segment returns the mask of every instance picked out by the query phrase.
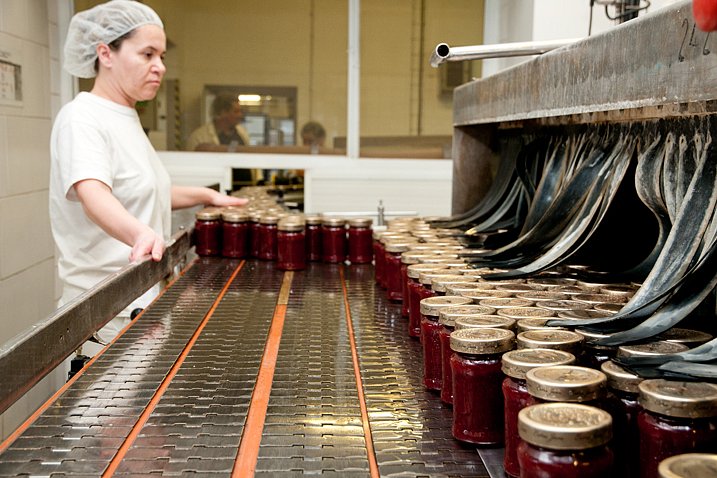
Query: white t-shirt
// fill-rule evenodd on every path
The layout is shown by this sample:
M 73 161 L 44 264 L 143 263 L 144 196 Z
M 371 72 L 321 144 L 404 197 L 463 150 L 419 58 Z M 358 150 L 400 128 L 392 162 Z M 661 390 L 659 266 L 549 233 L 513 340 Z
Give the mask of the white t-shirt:
M 59 277 L 63 285 L 61 305 L 90 288 L 128 263 L 131 248 L 110 236 L 87 217 L 73 187 L 78 181 L 95 178 L 109 186 L 113 194 L 129 213 L 167 239 L 171 232 L 171 189 L 170 178 L 143 130 L 136 110 L 83 91 L 76 98 L 61 109 L 54 124 L 51 137 L 51 174 L 49 195 L 52 232 L 59 252 L 58 267 Z

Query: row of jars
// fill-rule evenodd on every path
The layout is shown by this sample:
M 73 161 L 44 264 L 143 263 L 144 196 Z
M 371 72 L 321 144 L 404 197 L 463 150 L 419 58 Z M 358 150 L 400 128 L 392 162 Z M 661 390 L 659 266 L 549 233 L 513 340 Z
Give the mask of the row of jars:
M 599 370 L 584 366 L 595 362 L 588 359 L 582 333 L 560 329 L 523 327 L 516 335 L 516 319 L 499 315 L 489 315 L 496 310 L 461 296 L 438 296 L 420 301 L 425 383 L 427 388 L 440 391 L 441 400 L 453 406 L 453 436 L 459 440 L 477 445 L 505 445 L 505 472 L 510 476 L 564 476 L 601 477 L 613 472 L 626 477 L 655 477 L 661 461 L 678 454 L 698 451 L 717 453 L 717 386 L 707 383 L 641 379 L 610 360 L 602 362 Z M 675 342 L 660 341 L 648 344 L 619 347 L 615 358 L 687 351 L 687 346 Z M 699 332 L 693 332 L 701 340 L 710 339 Z M 682 330 L 677 335 L 687 337 L 691 332 Z
M 277 267 L 282 270 L 300 270 L 306 268 L 307 261 L 322 261 L 328 263 L 342 263 L 347 260 L 354 264 L 370 263 L 373 259 L 372 232 L 372 220 L 368 218 L 357 218 L 347 219 L 331 216 L 287 214 L 280 211 L 262 210 L 249 211 L 239 208 L 206 208 L 196 213 L 195 232 L 196 253 L 202 256 L 221 256 L 231 258 L 257 258 L 263 260 L 277 261 Z

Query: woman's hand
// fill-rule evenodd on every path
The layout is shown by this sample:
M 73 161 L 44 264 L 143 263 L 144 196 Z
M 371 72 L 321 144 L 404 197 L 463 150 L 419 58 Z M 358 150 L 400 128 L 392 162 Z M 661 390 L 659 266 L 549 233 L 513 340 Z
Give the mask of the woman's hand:
M 212 190 L 215 194 L 212 195 L 211 202 L 210 204 L 214 206 L 224 207 L 231 206 L 242 206 L 248 203 L 248 200 L 245 198 L 239 198 L 223 194 Z
M 248 200 L 244 198 L 237 198 L 222 194 L 212 189 L 204 187 L 178 186 L 172 186 L 171 192 L 172 194 L 172 209 L 178 209 L 196 206 L 197 205 L 209 205 L 222 207 L 231 206 L 241 206 L 247 204 Z
M 154 261 L 159 261 L 162 259 L 166 246 L 163 238 L 158 235 L 151 228 L 147 227 L 146 230 L 140 232 L 133 243 L 131 252 L 129 258 L 130 262 L 138 261 L 148 255 L 150 255 Z

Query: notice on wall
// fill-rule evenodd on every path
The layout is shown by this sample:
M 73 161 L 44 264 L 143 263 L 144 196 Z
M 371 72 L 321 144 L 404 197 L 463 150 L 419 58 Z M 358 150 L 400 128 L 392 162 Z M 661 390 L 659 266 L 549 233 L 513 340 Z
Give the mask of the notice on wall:
M 21 74 L 21 66 L 5 61 L 0 60 L 0 103 L 9 104 L 14 104 L 22 101 Z

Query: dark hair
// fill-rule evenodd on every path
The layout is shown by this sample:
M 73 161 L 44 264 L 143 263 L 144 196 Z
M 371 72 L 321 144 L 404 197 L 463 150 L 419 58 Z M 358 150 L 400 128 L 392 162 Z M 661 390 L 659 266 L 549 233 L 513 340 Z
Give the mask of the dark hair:
M 109 48 L 113 51 L 118 51 L 121 47 L 122 43 L 133 36 L 136 30 L 137 29 L 133 29 L 112 41 L 107 44 Z M 94 70 L 97 74 L 99 71 L 99 60 L 97 57 L 94 64 Z
M 211 109 L 212 111 L 212 116 L 215 118 L 225 112 L 233 109 L 235 104 L 238 103 L 238 99 L 237 95 L 227 94 L 220 94 L 213 100 Z
M 322 139 L 326 137 L 326 132 L 323 126 L 319 123 L 315 121 L 310 121 L 303 126 L 301 130 L 301 135 L 310 135 L 316 140 Z

